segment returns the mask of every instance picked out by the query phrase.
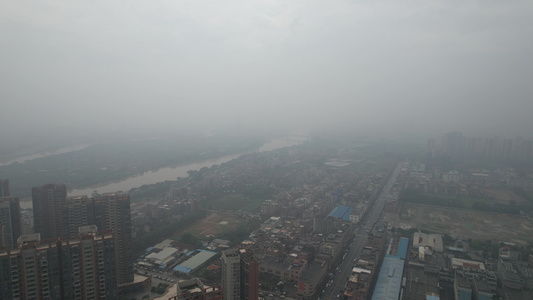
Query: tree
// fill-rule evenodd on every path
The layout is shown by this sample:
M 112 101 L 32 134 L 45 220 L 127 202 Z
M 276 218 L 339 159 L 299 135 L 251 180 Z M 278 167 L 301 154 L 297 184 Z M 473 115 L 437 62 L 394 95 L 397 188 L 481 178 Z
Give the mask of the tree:
M 200 240 L 190 233 L 186 233 L 180 238 L 180 242 L 188 244 L 193 245 L 197 248 L 199 248 L 203 245 L 202 244 Z

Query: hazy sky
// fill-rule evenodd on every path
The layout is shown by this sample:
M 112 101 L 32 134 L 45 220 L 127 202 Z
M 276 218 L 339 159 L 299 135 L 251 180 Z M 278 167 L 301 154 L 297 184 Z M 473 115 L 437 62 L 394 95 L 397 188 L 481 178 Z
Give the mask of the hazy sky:
M 406 131 L 439 133 L 456 130 L 516 135 L 532 134 L 533 124 L 533 1 L 339 1 L 291 0 L 255 1 L 219 0 L 215 1 L 109 0 L 101 1 L 5 0 L 0 2 L 0 112 L 0 134 L 49 131 L 104 130 L 174 127 L 206 128 L 239 124 L 242 128 L 269 127 L 305 128 L 321 127 L 346 128 L 354 131 L 385 134 Z

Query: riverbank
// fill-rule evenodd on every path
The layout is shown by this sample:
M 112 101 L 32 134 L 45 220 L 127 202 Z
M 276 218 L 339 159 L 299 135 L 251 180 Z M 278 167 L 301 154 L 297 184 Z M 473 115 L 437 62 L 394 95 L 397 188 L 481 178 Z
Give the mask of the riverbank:
M 67 196 L 91 195 L 95 189 L 99 193 L 104 193 L 121 191 L 126 192 L 134 188 L 140 187 L 144 185 L 153 184 L 166 181 L 174 181 L 178 178 L 182 178 L 187 177 L 189 171 L 195 171 L 224 163 L 232 160 L 246 154 L 257 152 L 272 151 L 278 149 L 298 145 L 307 139 L 300 137 L 285 137 L 278 139 L 271 139 L 262 143 L 262 145 L 246 151 L 240 151 L 236 153 L 213 158 L 175 165 L 142 172 L 135 175 L 120 179 L 109 181 L 107 183 L 94 185 L 88 187 L 77 189 L 70 189 Z M 28 196 L 22 198 L 21 207 L 26 208 L 31 207 L 31 201 Z M 42 185 L 43 183 L 33 185 L 35 186 Z M 31 186 L 28 190 L 30 192 Z
M 59 154 L 54 154 L 22 162 L 0 167 L 1 177 L 10 180 L 11 195 L 22 198 L 30 197 L 32 187 L 50 183 L 64 183 L 70 191 L 80 187 L 94 187 L 106 182 L 114 182 L 134 176 L 171 166 L 183 165 L 192 162 L 197 162 L 254 150 L 260 147 L 265 143 L 263 137 L 206 137 L 192 135 L 153 140 L 140 140 L 116 141 L 92 145 L 82 149 Z M 127 187 L 118 189 L 128 191 Z M 173 181 L 177 178 L 173 176 Z
M 117 180 L 103 184 L 93 186 L 81 189 L 76 189 L 69 191 L 69 196 L 89 195 L 96 190 L 100 193 L 106 193 L 120 191 L 126 192 L 133 188 L 137 188 L 143 185 L 153 184 L 170 180 L 172 181 L 181 178 L 187 177 L 189 171 L 195 171 L 228 162 L 243 155 L 256 152 L 272 151 L 278 149 L 298 145 L 301 141 L 290 139 L 271 139 L 258 148 L 253 150 L 241 152 L 211 159 L 172 166 L 146 172 L 121 180 Z

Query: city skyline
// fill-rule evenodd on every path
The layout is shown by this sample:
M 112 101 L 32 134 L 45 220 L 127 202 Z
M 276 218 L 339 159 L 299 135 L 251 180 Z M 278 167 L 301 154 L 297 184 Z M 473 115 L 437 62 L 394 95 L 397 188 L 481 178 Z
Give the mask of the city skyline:
M 158 298 L 153 294 L 164 294 L 163 299 L 256 299 L 259 295 L 270 300 L 275 297 L 303 300 L 340 298 L 353 300 L 374 297 L 425 299 L 426 293 L 449 300 L 459 297 L 486 299 L 497 296 L 510 300 L 530 294 L 533 263 L 529 216 L 533 211 L 531 167 L 515 170 L 509 167 L 513 163 L 504 159 L 486 160 L 486 164 L 451 163 L 455 156 L 491 154 L 488 145 L 503 146 L 505 140 L 514 141 L 501 154 L 524 155 L 525 139 L 502 139 L 502 143 L 486 143 L 490 138 L 476 138 L 450 131 L 438 141 L 429 140 L 426 146 L 435 156 L 432 162 L 419 147 L 414 152 L 392 148 L 380 141 L 362 147 L 359 140 L 331 140 L 310 142 L 270 152 L 259 152 L 242 156 L 225 165 L 214 166 L 190 173 L 187 179 L 168 182 L 157 188 L 147 185 L 144 196 L 131 205 L 129 194 L 117 193 L 87 196 L 64 197 L 64 185 L 48 184 L 33 188 L 37 232 L 58 238 L 39 241 L 39 233 L 20 236 L 17 249 L 1 249 L 0 258 L 2 282 L 16 282 L 13 288 L 5 286 L 3 294 L 32 299 L 41 295 L 78 294 L 96 295 L 102 291 L 102 281 L 117 282 L 118 292 L 129 298 Z M 79 233 L 98 232 L 102 229 L 113 235 L 102 249 L 90 238 L 81 244 L 76 243 Z M 98 289 L 90 266 L 103 261 L 109 267 L 106 276 L 98 275 Z M 9 206 L 0 205 L 0 223 L 9 222 Z M 77 264 L 89 271 L 79 278 L 86 281 L 78 289 Z M 135 274 L 135 281 L 121 284 L 121 277 Z M 11 190 L 6 179 L 4 190 Z

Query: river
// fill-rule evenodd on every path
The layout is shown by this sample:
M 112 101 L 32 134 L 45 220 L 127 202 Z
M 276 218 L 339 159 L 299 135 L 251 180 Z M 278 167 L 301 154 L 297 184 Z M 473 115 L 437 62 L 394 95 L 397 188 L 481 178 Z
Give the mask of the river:
M 121 191 L 126 192 L 133 188 L 137 188 L 143 185 L 152 184 L 169 180 L 175 180 L 179 177 L 187 177 L 190 170 L 199 170 L 205 167 L 210 167 L 214 165 L 219 165 L 237 158 L 242 155 L 252 153 L 270 151 L 282 148 L 293 146 L 301 143 L 307 139 L 306 137 L 294 136 L 290 136 L 285 139 L 273 139 L 266 143 L 256 150 L 229 155 L 213 159 L 176 166 L 161 168 L 157 170 L 145 172 L 141 174 L 127 178 L 122 180 L 82 189 L 75 189 L 68 192 L 68 196 L 91 195 L 95 189 L 100 193 L 105 193 Z

